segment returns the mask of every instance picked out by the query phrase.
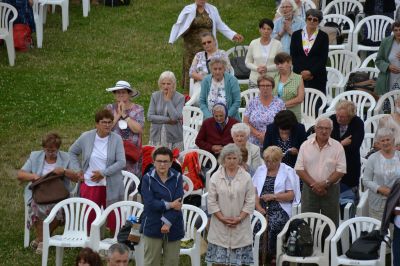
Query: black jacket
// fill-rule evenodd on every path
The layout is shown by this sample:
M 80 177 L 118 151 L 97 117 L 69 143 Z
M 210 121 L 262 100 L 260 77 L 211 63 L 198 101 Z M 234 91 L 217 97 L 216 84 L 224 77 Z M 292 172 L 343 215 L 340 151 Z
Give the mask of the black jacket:
M 389 228 L 390 223 L 394 221 L 394 217 L 393 210 L 394 210 L 396 206 L 400 206 L 400 180 L 397 180 L 394 184 L 391 189 L 391 192 L 388 197 L 386 201 L 385 207 L 382 218 L 381 225 L 381 232 L 385 232 L 386 233 L 388 228 Z
M 366 0 L 364 7 L 364 10 L 365 14 L 370 15 L 375 15 L 375 0 Z M 383 12 L 386 13 L 390 12 L 394 12 L 396 8 L 394 0 L 383 0 Z
M 299 75 L 303 70 L 309 70 L 315 78 L 309 81 L 304 81 L 304 87 L 314 88 L 324 93 L 324 95 L 326 91 L 327 75 L 326 66 L 328 57 L 329 45 L 329 39 L 327 34 L 320 29 L 318 33 L 315 41 L 307 57 L 304 52 L 302 42 L 302 29 L 294 32 L 291 39 L 290 50 L 290 55 L 292 56 L 293 66 L 293 71 Z
M 352 136 L 350 145 L 344 146 L 345 154 L 346 158 L 347 172 L 341 179 L 341 183 L 345 184 L 350 187 L 359 186 L 360 170 L 361 166 L 360 151 L 360 147 L 363 141 L 365 133 L 364 132 L 364 123 L 358 116 L 354 116 L 350 122 L 348 126 L 347 130 L 344 135 L 340 138 L 340 126 L 337 121 L 335 114 L 329 117 L 333 122 L 333 129 L 331 135 L 331 137 L 339 142 L 351 135 Z

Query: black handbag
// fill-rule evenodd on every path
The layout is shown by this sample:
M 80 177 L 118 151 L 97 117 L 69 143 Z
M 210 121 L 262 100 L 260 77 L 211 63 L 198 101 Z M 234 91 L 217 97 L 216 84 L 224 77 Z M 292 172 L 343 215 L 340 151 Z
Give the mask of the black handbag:
M 234 74 L 237 79 L 248 79 L 250 75 L 250 69 L 247 68 L 245 64 L 245 60 L 247 52 L 247 49 L 243 46 L 241 46 L 242 48 L 245 52 L 243 56 L 239 56 L 239 54 L 237 50 L 237 46 L 235 46 L 234 50 L 233 57 L 230 58 L 230 63 L 232 67 L 234 70 Z
M 370 232 L 362 231 L 360 237 L 353 242 L 350 247 L 348 251 L 345 253 L 348 258 L 359 260 L 375 260 L 379 258 L 379 252 L 382 241 L 384 241 L 390 248 L 390 244 L 384 239 L 385 236 L 381 234 L 380 230 L 374 230 Z
M 115 7 L 118 6 L 126 6 L 130 5 L 130 0 L 105 0 L 105 3 L 104 1 L 105 6 Z

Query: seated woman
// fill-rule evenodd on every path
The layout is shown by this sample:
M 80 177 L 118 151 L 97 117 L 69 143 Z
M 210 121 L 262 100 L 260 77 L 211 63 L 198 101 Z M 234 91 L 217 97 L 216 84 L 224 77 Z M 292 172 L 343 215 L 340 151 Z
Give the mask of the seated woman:
M 192 89 L 190 87 L 189 96 L 198 98 L 200 94 L 201 86 L 201 82 L 206 75 L 210 73 L 210 68 L 209 63 L 212 58 L 216 57 L 223 58 L 227 62 L 226 71 L 231 74 L 233 74 L 232 68 L 230 64 L 230 60 L 224 50 L 218 49 L 215 37 L 213 36 L 211 32 L 206 32 L 201 35 L 201 41 L 204 51 L 198 52 L 193 59 L 193 61 L 189 71 L 189 76 L 194 79 L 194 84 Z
M 218 103 L 214 105 L 212 110 L 213 116 L 203 121 L 202 125 L 198 134 L 195 141 L 196 145 L 201 149 L 205 150 L 211 153 L 217 157 L 226 144 L 233 143 L 233 140 L 230 132 L 233 125 L 239 122 L 236 119 L 228 116 L 227 108 L 223 103 Z
M 231 134 L 234 142 L 241 150 L 246 148 L 247 152 L 247 158 L 244 162 L 249 167 L 248 172 L 252 175 L 259 166 L 263 164 L 260 154 L 260 149 L 257 145 L 253 144 L 248 141 L 250 133 L 250 129 L 248 125 L 244 123 L 237 123 L 232 126 L 231 130 Z
M 176 91 L 176 79 L 174 73 L 170 71 L 165 71 L 160 76 L 158 83 L 160 90 L 152 94 L 147 116 L 150 123 L 151 121 L 150 134 L 150 139 L 149 144 L 155 146 L 163 146 L 168 147 L 171 149 L 177 148 L 183 151 L 183 139 L 182 116 L 182 112 L 185 100 L 182 94 Z
M 306 133 L 304 125 L 298 122 L 293 112 L 289 110 L 283 110 L 277 113 L 272 124 L 268 125 L 266 130 L 268 133 L 264 139 L 263 150 L 271 146 L 277 146 L 282 149 L 283 155 L 282 162 L 289 166 L 293 168 L 296 162 L 297 158 L 298 152 L 302 143 L 306 140 Z
M 115 100 L 115 104 L 108 104 L 106 108 L 112 112 L 114 116 L 112 131 L 120 135 L 125 142 L 129 142 L 140 149 L 142 145 L 142 138 L 144 123 L 144 110 L 142 106 L 134 103 L 132 100 L 139 95 L 138 91 L 131 87 L 129 83 L 125 81 L 118 81 L 114 87 L 106 89 L 109 92 L 113 92 Z M 142 159 L 141 155 L 137 161 L 127 156 L 126 166 L 125 169 L 141 178 Z M 130 147 L 127 144 L 126 148 Z
M 34 227 L 36 237 L 30 244 L 31 248 L 35 249 L 37 254 L 41 254 L 43 246 L 43 222 L 50 212 L 56 203 L 52 204 L 37 204 L 32 197 L 32 192 L 29 187 L 31 183 L 43 176 L 51 172 L 58 174 L 56 175 L 64 174 L 68 179 L 63 178 L 65 186 L 69 191 L 70 187 L 69 179 L 77 182 L 78 176 L 71 170 L 65 168 L 70 168 L 70 162 L 68 153 L 59 150 L 61 145 L 61 137 L 56 133 L 47 133 L 42 140 L 42 145 L 43 149 L 39 151 L 35 151 L 30 154 L 29 158 L 17 173 L 18 180 L 23 181 L 29 181 L 29 182 L 25 189 L 24 196 L 25 201 L 28 205 L 28 228 Z M 56 217 L 50 225 L 50 233 L 52 233 L 61 222 L 63 219 L 63 213 L 59 212 Z
M 277 236 L 281 231 L 291 216 L 292 205 L 300 203 L 300 196 L 301 198 L 299 178 L 296 174 L 295 170 L 282 162 L 283 154 L 281 149 L 276 146 L 269 146 L 263 153 L 265 164 L 259 167 L 253 177 L 253 184 L 256 189 L 256 210 L 268 216 L 267 226 L 268 246 L 259 249 L 267 249 L 268 256 L 274 259 L 276 252 L 276 244 Z
M 277 97 L 273 97 L 272 91 L 275 84 L 274 79 L 271 77 L 263 75 L 259 77 L 257 81 L 257 85 L 260 91 L 260 95 L 252 99 L 246 109 L 244 115 L 243 122 L 249 125 L 250 129 L 250 136 L 249 141 L 254 144 L 262 148 L 266 131 L 267 126 L 272 123 L 276 114 L 281 110 L 285 109 L 285 105 L 283 101 Z
M 301 75 L 296 74 L 292 70 L 292 59 L 290 55 L 283 52 L 276 55 L 274 61 L 278 69 L 278 73 L 274 77 L 275 82 L 275 86 L 273 91 L 273 95 L 278 97 L 284 101 L 287 109 L 292 111 L 295 114 L 298 121 L 302 121 L 302 114 L 301 105 L 304 100 L 305 91 L 304 88 L 304 84 Z
M 241 101 L 240 88 L 237 79 L 232 75 L 226 72 L 225 73 L 227 62 L 223 59 L 218 57 L 214 57 L 209 64 L 212 74 L 205 76 L 201 84 L 200 102 L 199 103 L 204 119 L 212 117 L 212 108 L 217 103 L 221 103 L 225 104 L 228 110 L 227 115 L 239 121 L 241 120 L 238 111 Z
M 252 243 L 253 243 L 251 227 L 251 215 L 253 214 L 255 203 L 255 191 L 249 174 L 240 166 L 242 159 L 240 149 L 234 144 L 228 144 L 222 150 L 218 160 L 220 165 L 219 169 L 213 174 L 210 180 L 208 195 L 208 212 L 211 216 L 211 221 L 208 236 L 208 247 L 205 262 L 220 265 L 249 265 L 253 263 Z
M 304 18 L 299 17 L 297 14 L 297 9 L 298 7 L 294 1 L 295 0 L 283 0 L 279 6 L 278 10 L 281 16 L 277 18 L 274 22 L 274 29 L 272 33 L 272 37 L 280 41 L 282 45 L 283 52 L 290 53 L 290 48 L 291 36 L 293 32 L 302 29 L 305 25 Z
M 378 128 L 382 128 L 384 127 L 392 129 L 395 137 L 395 143 L 396 149 L 400 151 L 400 97 L 398 96 L 395 100 L 395 107 L 390 116 L 381 118 L 379 122 Z
M 379 143 L 380 149 L 379 151 L 373 154 L 368 158 L 363 175 L 363 183 L 367 190 L 369 188 L 368 200 L 369 212 L 369 216 L 376 219 L 381 220 L 385 206 L 386 200 L 390 192 L 392 186 L 396 180 L 400 179 L 400 151 L 395 150 L 394 143 L 394 138 L 393 131 L 388 128 L 380 128 L 376 134 L 376 138 Z

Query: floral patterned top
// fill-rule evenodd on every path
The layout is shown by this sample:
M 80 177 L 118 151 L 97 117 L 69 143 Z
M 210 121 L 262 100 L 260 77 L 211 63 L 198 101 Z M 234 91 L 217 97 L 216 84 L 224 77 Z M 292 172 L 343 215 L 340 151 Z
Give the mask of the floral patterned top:
M 277 97 L 273 97 L 272 101 L 268 106 L 264 106 L 261 102 L 259 96 L 257 96 L 251 100 L 244 113 L 244 116 L 248 117 L 250 125 L 257 129 L 258 131 L 265 132 L 267 125 L 273 123 L 274 118 L 277 113 L 282 110 L 286 109 L 285 104 L 282 100 Z M 249 141 L 254 144 L 259 146 L 262 150 L 263 143 L 258 140 L 254 135 L 250 134 Z
M 134 133 L 128 128 L 123 130 L 119 128 L 118 123 L 113 127 L 112 131 L 120 135 L 123 140 L 130 140 L 135 145 L 141 145 L 142 142 L 141 138 L 143 137 L 138 133 Z M 131 108 L 126 110 L 126 114 L 133 120 L 139 123 L 144 128 L 145 117 L 144 119 L 144 109 L 141 105 L 133 104 Z M 140 178 L 141 174 L 142 158 L 140 158 L 138 162 L 134 163 L 128 160 L 126 161 L 126 165 L 125 170 L 131 172 Z M 117 112 L 117 104 L 115 103 L 113 104 L 109 104 L 105 107 L 108 109 L 114 114 Z
M 189 71 L 189 76 L 191 77 L 194 72 L 200 73 L 204 76 L 209 73 L 208 68 L 209 70 L 208 64 L 212 58 L 224 58 L 227 63 L 226 69 L 228 73 L 233 74 L 232 68 L 230 64 L 230 61 L 225 51 L 224 50 L 220 50 L 218 49 L 213 55 L 206 58 L 206 52 L 204 51 L 198 52 L 195 56 Z

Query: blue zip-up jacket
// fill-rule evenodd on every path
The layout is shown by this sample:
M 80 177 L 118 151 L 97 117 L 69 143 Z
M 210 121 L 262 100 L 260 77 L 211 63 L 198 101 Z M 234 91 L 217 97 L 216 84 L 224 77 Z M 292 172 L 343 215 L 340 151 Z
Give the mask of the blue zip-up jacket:
M 156 172 L 155 168 L 152 168 L 147 174 L 143 176 L 141 183 L 141 194 L 143 199 L 144 209 L 141 219 L 141 231 L 146 237 L 163 238 L 164 236 L 161 232 L 161 228 L 164 223 L 165 219 L 171 224 L 170 231 L 167 236 L 169 241 L 174 241 L 182 239 L 184 236 L 183 212 L 172 209 L 167 210 L 165 202 L 171 202 L 184 196 L 182 175 L 174 169 L 169 169 L 167 182 L 163 183 Z

